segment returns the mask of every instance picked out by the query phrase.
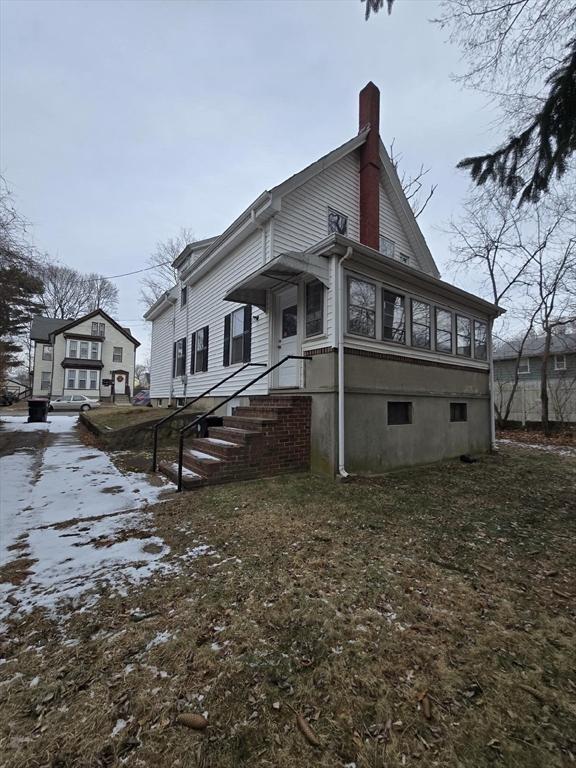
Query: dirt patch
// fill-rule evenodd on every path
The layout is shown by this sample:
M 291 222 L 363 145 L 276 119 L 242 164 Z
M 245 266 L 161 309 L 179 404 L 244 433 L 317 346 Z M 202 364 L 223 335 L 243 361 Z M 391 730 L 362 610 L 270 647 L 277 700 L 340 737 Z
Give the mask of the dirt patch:
M 32 452 L 44 449 L 53 442 L 54 438 L 47 429 L 42 429 L 26 431 L 9 431 L 4 428 L 0 419 L 0 457 L 10 455 L 18 451 L 28 450 Z
M 120 486 L 109 486 L 101 489 L 100 490 L 101 493 L 110 494 L 114 494 L 121 493 L 124 487 Z
M 31 573 L 31 566 L 38 561 L 25 557 L 21 557 L 11 561 L 0 567 L 0 583 L 8 583 L 14 585 L 21 585 Z
M 127 592 L 104 590 L 96 607 L 73 612 L 65 625 L 42 613 L 11 619 L 0 668 L 5 700 L 0 735 L 6 766 L 56 765 L 68 768 L 114 765 L 196 768 L 344 768 L 395 768 L 417 766 L 451 768 L 565 768 L 576 760 L 576 683 L 573 670 L 574 603 L 574 551 L 576 460 L 544 453 L 507 448 L 470 466 L 456 461 L 344 484 L 305 475 L 203 489 L 152 507 L 159 533 L 171 548 L 172 571 Z M 196 730 L 177 719 L 181 714 L 205 714 L 207 729 Z
M 522 443 L 561 447 L 576 447 L 576 430 L 567 430 L 547 436 L 541 431 L 535 430 L 511 429 L 509 430 L 499 430 L 497 434 L 498 439 L 510 440 Z

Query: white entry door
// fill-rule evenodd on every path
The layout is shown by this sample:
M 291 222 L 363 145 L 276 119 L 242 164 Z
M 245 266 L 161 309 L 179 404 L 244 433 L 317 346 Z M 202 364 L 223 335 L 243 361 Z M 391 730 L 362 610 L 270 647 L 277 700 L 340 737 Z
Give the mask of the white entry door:
M 126 389 L 127 377 L 126 373 L 120 371 L 114 373 L 114 392 L 118 395 L 122 395 L 126 393 Z
M 298 318 L 297 287 L 293 286 L 283 290 L 276 295 L 276 313 L 274 325 L 276 352 L 276 363 L 288 355 L 298 355 Z M 299 387 L 299 360 L 289 360 L 279 367 L 276 372 L 275 385 L 280 388 L 287 387 Z

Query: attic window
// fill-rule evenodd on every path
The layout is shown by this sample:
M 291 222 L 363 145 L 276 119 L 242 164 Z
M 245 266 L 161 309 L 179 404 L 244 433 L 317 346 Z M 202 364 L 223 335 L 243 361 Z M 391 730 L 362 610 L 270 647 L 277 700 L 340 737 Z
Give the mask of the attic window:
M 409 263 L 409 256 L 405 255 L 407 254 L 400 253 L 399 255 L 399 259 L 402 263 L 407 264 Z
M 347 235 L 347 229 L 348 217 L 329 207 L 328 210 L 328 234 L 334 233 L 343 235 Z
M 395 242 L 381 235 L 380 240 L 380 252 L 387 257 L 394 258 L 395 254 Z

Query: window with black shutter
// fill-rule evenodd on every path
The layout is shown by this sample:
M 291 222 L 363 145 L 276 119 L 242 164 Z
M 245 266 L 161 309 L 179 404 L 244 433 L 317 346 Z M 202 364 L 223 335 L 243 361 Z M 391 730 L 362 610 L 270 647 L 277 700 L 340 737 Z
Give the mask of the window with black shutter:
M 190 373 L 196 373 L 208 371 L 208 325 L 192 334 L 191 341 L 190 357 L 191 361 L 190 368 Z
M 229 314 L 225 317 L 223 362 L 224 366 L 244 362 L 249 362 L 251 358 L 251 341 L 252 319 L 252 312 L 250 304 L 244 307 L 236 310 Z
M 186 371 L 186 338 L 183 338 L 175 342 L 174 347 L 174 352 L 173 375 L 176 377 L 185 375 Z

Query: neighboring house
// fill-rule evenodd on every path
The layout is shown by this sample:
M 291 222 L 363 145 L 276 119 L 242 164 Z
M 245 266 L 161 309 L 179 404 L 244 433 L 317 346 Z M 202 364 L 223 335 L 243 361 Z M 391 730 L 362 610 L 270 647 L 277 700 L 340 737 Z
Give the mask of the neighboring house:
M 29 395 L 30 387 L 14 379 L 6 378 L 0 381 L 0 393 L 6 392 L 12 394 L 17 400 Z
M 131 394 L 131 385 L 134 379 L 135 353 L 139 343 L 131 334 L 129 329 L 121 327 L 115 320 L 102 310 L 96 310 L 76 320 L 62 320 L 37 316 L 33 320 L 31 326 L 31 338 L 34 342 L 33 395 L 52 397 L 78 394 L 101 399 L 105 401 L 127 402 Z
M 547 369 L 548 374 L 549 420 L 560 423 L 576 423 L 576 333 L 560 332 L 552 337 Z M 512 401 L 508 420 L 523 423 L 541 421 L 541 378 L 545 339 L 544 335 L 528 337 L 524 345 L 518 366 L 518 383 Z M 518 356 L 518 346 L 510 343 L 505 343 L 494 349 L 495 402 L 500 412 L 504 411 L 512 393 Z
M 370 82 L 360 94 L 360 132 L 352 139 L 258 198 L 219 236 L 190 244 L 174 262 L 181 281 L 152 306 L 144 317 L 151 321 L 151 396 L 155 405 L 181 404 L 207 390 L 249 361 L 272 366 L 288 355 L 305 356 L 307 361 L 289 360 L 252 387 L 234 404 L 246 405 L 246 395 L 289 395 L 308 396 L 311 405 L 310 456 L 312 469 L 330 473 L 350 471 L 376 471 L 490 449 L 492 424 L 490 398 L 491 321 L 500 311 L 497 307 L 442 280 L 379 135 L 379 90 Z M 211 393 L 214 402 L 233 393 L 265 369 L 248 368 Z

